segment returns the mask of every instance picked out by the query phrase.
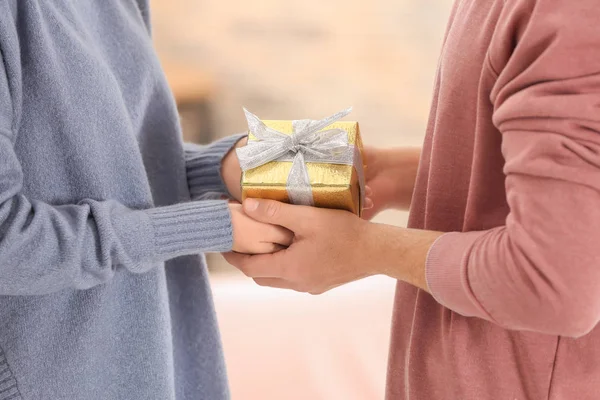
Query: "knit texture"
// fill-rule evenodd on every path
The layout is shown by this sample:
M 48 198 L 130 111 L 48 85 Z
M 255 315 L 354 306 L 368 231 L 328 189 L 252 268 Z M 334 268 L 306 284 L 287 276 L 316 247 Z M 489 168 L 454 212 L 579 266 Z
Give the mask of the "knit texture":
M 20 394 L 18 388 L 16 380 L 13 375 L 5 356 L 2 350 L 0 350 L 0 400 L 8 400 L 20 398 Z
M 246 134 L 234 135 L 228 140 L 215 142 L 207 146 L 203 146 L 191 143 L 186 143 L 184 147 L 187 172 L 187 177 L 191 195 L 193 200 L 209 199 L 219 198 L 225 194 L 229 194 L 227 189 L 224 184 L 220 171 L 220 159 L 221 155 L 227 152 L 235 143 L 231 143 L 232 140 L 236 142 L 246 136 Z
M 209 146 L 183 148 L 176 106 L 157 60 L 149 34 L 147 1 L 127 0 L 79 1 L 8 0 L 0 2 L 0 320 L 0 400 L 19 399 L 206 399 L 215 400 L 229 398 L 222 351 L 202 252 L 230 251 L 232 244 L 231 222 L 227 200 L 204 200 L 228 195 L 220 175 L 221 160 L 240 137 L 235 135 Z
M 600 7 L 596 0 L 563 1 L 553 0 L 456 0 L 442 49 L 431 112 L 408 223 L 411 228 L 447 232 L 432 245 L 427 259 L 426 274 L 429 293 L 399 282 L 394 307 L 387 399 L 552 399 L 600 399 L 600 250 L 600 101 Z

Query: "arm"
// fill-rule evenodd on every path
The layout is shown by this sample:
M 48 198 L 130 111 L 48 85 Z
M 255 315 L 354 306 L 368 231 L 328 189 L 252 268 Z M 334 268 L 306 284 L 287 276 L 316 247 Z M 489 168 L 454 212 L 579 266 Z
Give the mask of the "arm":
M 425 261 L 431 244 L 441 235 L 440 233 L 405 229 L 387 225 L 370 223 L 348 212 L 311 207 L 290 205 L 270 200 L 247 199 L 244 203 L 245 213 L 260 222 L 280 225 L 292 231 L 295 235 L 292 243 L 289 247 L 274 254 L 260 255 L 249 255 L 230 253 L 225 255 L 227 260 L 261 285 L 283 288 L 318 294 L 343 284 L 372 275 L 385 274 L 401 279 L 426 290 L 425 269 Z
M 507 59 L 492 94 L 494 122 L 502 134 L 502 149 L 505 160 L 506 190 L 510 212 L 504 225 L 488 231 L 444 234 L 409 230 L 360 221 L 347 213 L 290 206 L 274 202 L 245 203 L 248 214 L 260 220 L 280 223 L 296 233 L 296 239 L 288 249 L 271 256 L 228 255 L 229 261 L 262 284 L 318 293 L 361 277 L 383 273 L 427 290 L 444 306 L 463 315 L 485 319 L 506 328 L 579 338 L 594 328 L 600 319 L 600 245 L 600 141 L 600 52 L 600 35 L 596 22 L 600 17 L 595 1 L 583 1 L 579 3 L 540 1 L 527 29 L 517 29 L 523 33 L 511 55 L 492 54 L 492 63 Z M 510 32 L 498 32 L 499 36 L 510 37 Z
M 77 204 L 55 206 L 29 199 L 21 193 L 23 177 L 19 162 L 14 152 L 9 131 L 1 130 L 0 135 L 0 295 L 32 295 L 52 293 L 66 288 L 85 289 L 102 283 L 112 278 L 117 267 L 124 268 L 134 273 L 143 273 L 165 260 L 182 255 L 210 251 L 230 250 L 232 246 L 232 229 L 227 201 L 214 201 L 194 202 L 145 210 L 131 209 L 115 201 L 99 201 L 84 199 Z
M 491 61 L 501 72 L 491 96 L 495 109 L 493 120 L 502 135 L 502 151 L 505 159 L 506 189 L 510 213 L 504 226 L 482 232 L 445 234 L 432 246 L 425 271 L 430 291 L 441 304 L 464 315 L 486 319 L 507 328 L 575 337 L 584 335 L 594 328 L 600 319 L 600 252 L 597 242 L 600 237 L 600 149 L 600 56 L 595 49 L 600 48 L 600 36 L 596 22 L 600 16 L 596 3 L 591 1 L 574 3 L 545 1 L 538 3 L 514 50 L 492 47 Z M 499 32 L 499 36 L 509 37 L 510 32 Z
M 113 276 L 117 267 L 136 273 L 144 273 L 163 261 L 182 255 L 210 251 L 221 251 L 232 249 L 232 232 L 230 212 L 226 201 L 194 202 L 145 210 L 133 209 L 115 201 L 99 201 L 84 198 L 76 204 L 52 205 L 26 197 L 22 192 L 23 182 L 23 170 L 13 147 L 17 134 L 12 93 L 19 93 L 20 76 L 14 63 L 6 68 L 14 73 L 10 76 L 6 73 L 4 60 L 0 54 L 0 295 L 34 295 L 54 292 L 67 288 L 85 289 L 105 282 Z
M 230 197 L 241 201 L 241 190 L 240 186 L 241 172 L 237 158 L 233 149 L 245 144 L 246 138 L 245 134 L 230 136 L 205 146 L 189 143 L 184 144 L 187 177 L 191 195 L 193 200 L 212 199 L 218 199 L 224 197 Z
M 117 268 L 133 273 L 143 273 L 174 257 L 211 251 L 216 252 L 230 250 L 256 252 L 274 251 L 280 245 L 289 245 L 289 233 L 280 228 L 259 224 L 244 215 L 239 205 L 230 204 L 226 201 L 195 201 L 182 204 L 146 209 L 135 209 L 113 200 L 99 201 L 92 199 L 83 199 L 75 204 L 54 205 L 28 198 L 22 191 L 24 179 L 22 167 L 13 146 L 19 130 L 13 127 L 13 101 L 11 94 L 21 81 L 13 76 L 11 92 L 7 74 L 0 67 L 0 295 L 42 295 L 66 289 L 86 289 L 110 280 Z

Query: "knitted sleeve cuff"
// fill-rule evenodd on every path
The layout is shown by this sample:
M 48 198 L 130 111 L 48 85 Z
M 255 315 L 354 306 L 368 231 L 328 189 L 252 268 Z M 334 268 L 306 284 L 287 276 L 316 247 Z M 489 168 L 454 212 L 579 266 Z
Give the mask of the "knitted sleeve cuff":
M 221 161 L 245 134 L 240 134 L 227 137 L 205 146 L 189 143 L 184 144 L 186 169 L 188 184 L 191 196 L 193 200 L 207 199 L 217 199 L 230 196 L 221 174 Z
M 224 200 L 206 200 L 204 201 L 195 201 L 140 211 L 139 218 L 141 229 L 148 230 L 150 243 L 140 249 L 139 257 L 148 261 L 165 261 L 179 256 L 209 252 L 226 252 L 231 251 L 233 244 L 233 231 L 228 201 Z
M 426 278 L 428 287 L 434 298 L 442 305 L 464 316 L 485 317 L 485 313 L 479 306 L 470 289 L 467 272 L 468 256 L 474 244 L 486 232 L 469 232 L 467 233 L 448 233 L 443 235 L 435 241 L 429 252 L 426 263 Z

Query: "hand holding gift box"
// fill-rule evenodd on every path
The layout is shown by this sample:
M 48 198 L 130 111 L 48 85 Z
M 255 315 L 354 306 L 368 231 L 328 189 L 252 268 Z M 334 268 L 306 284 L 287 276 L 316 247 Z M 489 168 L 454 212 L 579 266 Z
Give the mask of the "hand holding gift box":
M 293 235 L 291 243 L 273 254 L 243 254 L 235 251 L 225 254 L 226 260 L 261 285 L 318 294 L 352 281 L 374 275 L 385 274 L 423 289 L 427 288 L 424 270 L 424 260 L 431 245 L 442 233 L 413 230 L 368 221 L 357 216 L 363 208 L 374 205 L 373 195 L 364 184 L 362 150 L 358 127 L 355 122 L 336 122 L 350 111 L 346 110 L 320 121 L 262 121 L 252 114 L 247 112 L 250 129 L 248 145 L 238 149 L 240 165 L 244 171 L 242 180 L 243 208 L 245 215 L 259 222 L 285 228 Z M 392 165 L 386 162 L 387 155 L 371 148 L 369 158 L 373 157 L 368 184 L 379 182 L 379 191 L 386 188 L 381 186 L 394 181 L 385 171 L 398 164 L 397 158 Z M 415 172 L 392 171 L 392 175 L 414 181 Z M 389 203 L 381 203 L 383 208 L 389 208 Z M 387 196 L 380 193 L 380 201 Z
M 242 178 L 242 198 L 259 198 L 276 200 L 288 203 L 346 210 L 361 215 L 365 202 L 364 164 L 362 154 L 362 144 L 358 122 L 338 122 L 352 110 L 347 109 L 322 120 L 262 121 L 255 115 L 245 110 L 249 128 L 248 144 L 236 150 L 243 173 Z

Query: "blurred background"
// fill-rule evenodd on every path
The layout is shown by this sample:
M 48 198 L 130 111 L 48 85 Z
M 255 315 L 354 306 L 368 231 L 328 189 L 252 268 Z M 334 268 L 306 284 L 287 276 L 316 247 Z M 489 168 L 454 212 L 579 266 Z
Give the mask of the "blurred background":
M 152 0 L 154 41 L 180 109 L 185 140 L 203 143 L 246 129 L 242 106 L 266 119 L 319 119 L 348 106 L 355 107 L 350 119 L 359 121 L 366 144 L 382 146 L 419 146 L 425 130 L 438 54 L 451 4 L 451 0 L 373 0 L 369 1 L 267 0 L 256 1 L 182 0 Z M 394 281 L 383 277 L 370 278 L 316 297 L 273 289 L 260 288 L 230 267 L 218 256 L 210 256 L 209 261 L 216 307 L 224 345 L 233 399 L 255 400 L 284 399 L 383 399 Z M 376 217 L 379 222 L 401 225 L 406 223 L 406 213 L 388 212 Z

